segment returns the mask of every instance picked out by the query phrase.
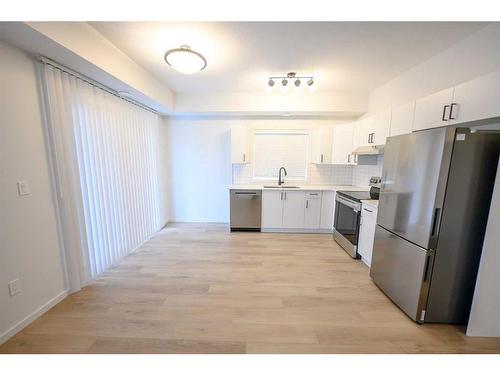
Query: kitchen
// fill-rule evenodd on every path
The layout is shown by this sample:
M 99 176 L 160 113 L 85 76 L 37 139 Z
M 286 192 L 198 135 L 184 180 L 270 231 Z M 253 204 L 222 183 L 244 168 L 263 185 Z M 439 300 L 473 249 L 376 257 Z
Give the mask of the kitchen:
M 3 237 L 7 251 L 0 262 L 6 293 L 1 302 L 9 308 L 1 320 L 0 352 L 174 353 L 499 353 L 498 301 L 491 285 L 498 285 L 495 256 L 499 186 L 498 167 L 500 148 L 500 54 L 491 47 L 500 37 L 500 23 L 350 22 L 178 22 L 0 22 L 1 73 L 10 94 L 3 94 L 5 125 L 11 140 L 1 143 L 6 155 L 16 155 L 16 168 L 7 169 L 4 205 L 13 229 Z M 33 251 L 32 238 L 38 238 L 40 252 Z M 27 153 L 16 152 L 26 144 Z

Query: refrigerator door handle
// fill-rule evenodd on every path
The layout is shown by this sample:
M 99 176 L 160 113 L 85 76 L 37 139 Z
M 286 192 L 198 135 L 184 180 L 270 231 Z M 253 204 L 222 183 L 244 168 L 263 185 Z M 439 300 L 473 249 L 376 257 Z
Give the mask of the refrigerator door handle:
M 441 208 L 435 208 L 433 222 L 431 234 L 432 237 L 436 236 L 439 230 L 440 218 Z
M 430 249 L 426 259 L 426 262 L 424 270 L 424 277 L 423 282 L 427 281 L 429 278 L 429 271 L 431 262 L 433 255 L 433 251 L 431 250 Z

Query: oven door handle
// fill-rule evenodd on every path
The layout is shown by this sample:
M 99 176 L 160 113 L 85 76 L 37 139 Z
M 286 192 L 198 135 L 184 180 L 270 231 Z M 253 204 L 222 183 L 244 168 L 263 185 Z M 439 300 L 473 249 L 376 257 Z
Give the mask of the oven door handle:
M 336 195 L 335 200 L 340 203 L 345 205 L 351 208 L 356 212 L 359 212 L 360 210 L 360 204 L 351 202 L 345 199 L 340 197 L 341 196 Z

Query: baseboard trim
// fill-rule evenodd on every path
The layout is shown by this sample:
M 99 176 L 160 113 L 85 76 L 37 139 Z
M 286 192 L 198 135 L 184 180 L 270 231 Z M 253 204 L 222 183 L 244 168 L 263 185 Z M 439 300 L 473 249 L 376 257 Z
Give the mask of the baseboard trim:
M 229 222 L 225 220 L 202 219 L 198 219 L 180 218 L 169 218 L 168 223 L 204 223 L 208 224 L 212 223 L 223 224 L 229 224 Z
M 327 229 L 307 229 L 299 228 L 295 229 L 273 228 L 263 228 L 262 227 L 261 232 L 270 233 L 289 233 L 310 234 L 333 234 L 333 230 Z
M 36 310 L 23 319 L 17 323 L 12 327 L 0 335 L 0 344 L 5 342 L 23 329 L 50 309 L 61 301 L 68 296 L 68 291 L 65 290 L 60 293 L 47 302 Z

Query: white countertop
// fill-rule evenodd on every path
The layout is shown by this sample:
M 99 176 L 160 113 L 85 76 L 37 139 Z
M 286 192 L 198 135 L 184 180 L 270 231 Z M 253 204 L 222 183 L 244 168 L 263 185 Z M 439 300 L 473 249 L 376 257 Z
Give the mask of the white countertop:
M 362 204 L 364 205 L 368 205 L 374 208 L 378 209 L 378 205 L 379 201 L 377 200 L 362 200 Z
M 281 189 L 286 190 L 297 190 L 320 191 L 337 191 L 341 190 L 348 191 L 367 191 L 370 189 L 366 187 L 353 186 L 349 185 L 304 185 L 296 184 L 289 183 L 288 185 L 295 186 L 299 186 L 299 188 L 289 188 L 287 189 L 287 185 L 284 185 L 282 188 L 264 188 L 265 185 L 274 185 L 271 183 L 267 184 L 252 184 L 236 185 L 238 184 L 228 186 L 228 189 L 237 190 L 237 189 L 246 190 L 276 190 Z

